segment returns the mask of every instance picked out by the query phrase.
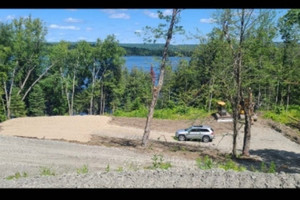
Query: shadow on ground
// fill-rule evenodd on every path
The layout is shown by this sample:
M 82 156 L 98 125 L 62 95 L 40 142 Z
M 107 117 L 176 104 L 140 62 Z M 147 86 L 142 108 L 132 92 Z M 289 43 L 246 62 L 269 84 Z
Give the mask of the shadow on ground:
M 273 161 L 276 165 L 276 170 L 279 171 L 283 171 L 287 173 L 300 173 L 300 154 L 299 154 L 292 152 L 282 150 L 270 149 L 263 149 L 259 150 L 251 150 L 249 154 L 254 155 L 261 157 L 265 163 L 269 164 Z

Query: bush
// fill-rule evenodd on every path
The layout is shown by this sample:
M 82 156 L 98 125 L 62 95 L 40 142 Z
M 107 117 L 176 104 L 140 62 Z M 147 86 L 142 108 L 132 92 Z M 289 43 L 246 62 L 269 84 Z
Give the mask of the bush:
M 172 167 L 171 163 L 169 162 L 164 162 L 164 160 L 163 155 L 159 155 L 155 154 L 156 155 L 153 155 L 152 159 L 153 163 L 152 161 L 152 167 L 148 167 L 151 169 L 155 169 L 160 168 L 158 169 L 163 169 L 167 170 L 168 168 Z
M 228 170 L 232 170 L 242 172 L 240 171 L 245 171 L 246 169 L 245 167 L 237 165 L 235 162 L 230 159 L 231 160 L 227 160 L 225 164 L 221 164 L 220 163 L 219 168 L 221 168 L 227 171 Z
M 24 173 L 22 174 L 18 172 L 13 175 L 6 177 L 7 180 L 18 179 L 24 177 L 24 178 L 29 176 L 28 175 L 26 172 L 22 172 Z
M 41 167 L 40 170 L 40 175 L 45 176 L 55 176 L 55 172 L 53 171 L 50 170 L 52 169 L 45 167 Z
M 201 118 L 211 115 L 203 109 L 194 108 L 190 107 L 177 106 L 177 107 L 172 108 L 156 109 L 154 112 L 154 116 L 152 117 L 159 119 L 164 119 L 181 120 L 185 120 Z M 117 110 L 114 112 L 114 116 L 131 117 L 147 117 L 148 111 L 149 110 L 145 107 L 141 107 L 137 110 L 135 110 L 128 112 L 127 112 L 123 110 Z
M 77 174 L 84 174 L 88 173 L 88 166 L 87 165 L 83 165 L 82 167 L 77 169 Z
M 211 169 L 213 166 L 213 162 L 211 158 L 210 159 L 207 155 L 202 159 L 203 158 L 198 158 L 196 159 L 196 163 L 197 167 L 203 170 Z

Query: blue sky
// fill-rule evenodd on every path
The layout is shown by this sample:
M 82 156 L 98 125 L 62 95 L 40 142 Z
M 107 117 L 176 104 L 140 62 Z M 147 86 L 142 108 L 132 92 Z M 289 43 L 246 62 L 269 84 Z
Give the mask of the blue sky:
M 146 25 L 151 26 L 157 26 L 161 21 L 157 16 L 157 9 L 0 9 L 0 22 L 10 22 L 13 18 L 26 17 L 31 14 L 32 18 L 40 18 L 44 23 L 48 31 L 45 39 L 49 42 L 59 42 L 60 40 L 73 41 L 85 40 L 93 43 L 97 38 L 104 39 L 110 34 L 114 34 L 120 43 L 143 43 L 142 37 L 138 37 L 134 32 L 141 32 Z M 187 37 L 197 34 L 203 36 L 211 31 L 215 24 L 213 22 L 212 15 L 217 9 L 184 9 L 181 14 L 181 20 L 180 24 L 184 27 L 186 34 L 185 36 L 175 36 L 172 40 L 172 44 L 199 44 L 199 39 Z M 278 17 L 284 15 L 287 10 L 277 9 Z M 166 15 L 170 15 L 172 11 L 169 9 L 160 9 Z M 157 43 L 164 43 L 162 40 Z

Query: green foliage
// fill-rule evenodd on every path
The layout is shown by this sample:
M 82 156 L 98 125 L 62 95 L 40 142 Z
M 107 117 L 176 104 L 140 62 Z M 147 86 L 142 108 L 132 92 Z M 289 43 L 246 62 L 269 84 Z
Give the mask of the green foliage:
M 51 169 L 46 167 L 41 167 L 40 170 L 40 175 L 45 176 L 55 176 L 55 174 L 56 176 L 55 171 L 51 171 Z
M 196 159 L 196 163 L 197 167 L 203 170 L 205 170 L 213 168 L 215 166 L 212 159 L 210 158 L 206 155 L 204 158 L 198 158 Z
M 108 163 L 105 169 L 106 172 L 110 172 L 110 165 Z
M 22 174 L 19 172 L 18 172 L 13 175 L 9 175 L 11 176 L 6 177 L 6 180 L 18 179 L 24 177 L 22 178 L 28 177 L 28 174 L 25 172 L 22 173 Z
M 276 171 L 276 165 L 273 160 L 270 164 L 268 171 L 268 173 L 275 173 Z
M 124 168 L 123 170 L 123 167 L 118 167 L 116 171 L 119 172 L 123 172 Z
M 32 116 L 43 116 L 45 113 L 46 106 L 45 105 L 45 96 L 42 89 L 39 85 L 35 85 L 33 88 L 32 92 L 30 93 L 28 98 L 29 104 L 29 115 Z
M 152 166 L 147 168 L 152 169 L 159 169 L 157 168 L 166 170 L 171 167 L 172 167 L 171 163 L 169 162 L 164 162 L 164 158 L 163 155 L 159 154 L 160 155 L 154 154 L 152 158 Z
M 275 107 L 275 109 L 271 111 L 265 111 L 263 115 L 264 118 L 268 118 L 273 120 L 287 125 L 293 122 L 294 121 L 292 118 L 299 120 L 300 120 L 300 106 L 296 105 L 291 105 L 287 111 L 285 109 L 283 106 L 279 106 Z
M 26 107 L 24 101 L 22 101 L 21 96 L 17 94 L 18 90 L 18 88 L 14 87 L 12 91 L 12 97 L 10 109 L 11 109 L 11 116 L 14 117 L 22 117 L 26 116 Z
M 246 168 L 242 166 L 237 165 L 235 162 L 230 159 L 228 160 L 223 164 L 221 164 L 220 163 L 219 168 L 221 168 L 227 171 L 228 170 L 232 170 L 241 172 L 246 170 Z
M 211 114 L 207 112 L 203 109 L 200 109 L 189 107 L 178 106 L 171 109 L 169 108 L 162 109 L 158 109 L 154 111 L 154 118 L 161 119 L 183 120 L 186 119 L 194 119 L 206 117 L 210 115 Z M 137 110 L 129 111 L 131 112 L 126 112 L 121 110 L 117 110 L 114 114 L 114 116 L 131 117 L 147 117 L 148 110 L 144 107 L 142 107 Z
M 88 167 L 86 164 L 84 165 L 80 168 L 77 169 L 77 174 L 84 174 L 88 173 Z

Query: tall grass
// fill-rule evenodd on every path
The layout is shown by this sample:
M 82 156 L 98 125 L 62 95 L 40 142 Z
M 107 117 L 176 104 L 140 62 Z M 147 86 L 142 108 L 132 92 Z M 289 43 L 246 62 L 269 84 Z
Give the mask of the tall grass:
M 173 108 L 157 109 L 154 112 L 154 116 L 152 117 L 159 119 L 163 119 L 182 120 L 186 120 L 199 118 L 203 118 L 210 115 L 210 113 L 209 113 L 203 109 L 188 107 L 178 106 Z M 126 112 L 122 110 L 117 110 L 114 114 L 114 116 L 131 117 L 147 117 L 148 111 L 145 107 L 142 107 L 137 110 L 129 111 L 131 112 Z
M 265 111 L 263 116 L 264 118 L 268 118 L 281 123 L 286 124 L 293 123 L 294 121 L 291 117 L 296 119 L 299 120 L 300 120 L 300 106 L 293 105 L 292 104 L 286 112 L 285 107 L 281 106 L 278 106 L 273 109 L 274 110 L 269 111 Z

